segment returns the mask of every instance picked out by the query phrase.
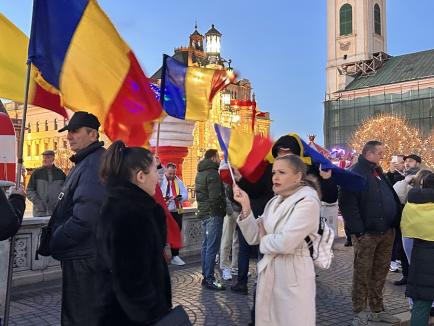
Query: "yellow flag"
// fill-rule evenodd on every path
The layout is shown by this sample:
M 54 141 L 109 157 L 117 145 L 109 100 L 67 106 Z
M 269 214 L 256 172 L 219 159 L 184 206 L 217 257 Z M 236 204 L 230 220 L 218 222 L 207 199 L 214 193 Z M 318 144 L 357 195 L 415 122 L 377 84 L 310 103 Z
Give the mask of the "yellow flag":
M 24 94 L 26 71 L 28 40 L 27 36 L 8 20 L 4 15 L 0 13 L 0 97 L 5 98 L 16 101 L 23 102 Z

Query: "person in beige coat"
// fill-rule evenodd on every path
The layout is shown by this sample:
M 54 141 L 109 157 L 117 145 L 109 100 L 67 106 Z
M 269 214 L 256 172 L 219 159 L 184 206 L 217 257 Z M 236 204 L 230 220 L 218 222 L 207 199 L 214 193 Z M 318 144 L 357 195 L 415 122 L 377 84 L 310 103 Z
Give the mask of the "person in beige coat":
M 298 156 L 292 154 L 276 158 L 273 167 L 273 189 L 276 195 L 267 204 L 262 216 L 255 220 L 250 207 L 250 201 L 248 195 L 235 184 L 234 189 L 234 198 L 242 205 L 242 211 L 237 221 L 240 228 L 247 242 L 251 245 L 260 244 L 260 252 L 265 255 L 258 263 L 258 280 L 256 298 L 255 320 L 257 326 L 267 325 L 280 326 L 314 326 L 316 317 L 315 302 L 316 289 L 314 265 L 305 238 L 318 230 L 320 211 L 319 188 L 315 181 L 306 175 L 306 166 Z

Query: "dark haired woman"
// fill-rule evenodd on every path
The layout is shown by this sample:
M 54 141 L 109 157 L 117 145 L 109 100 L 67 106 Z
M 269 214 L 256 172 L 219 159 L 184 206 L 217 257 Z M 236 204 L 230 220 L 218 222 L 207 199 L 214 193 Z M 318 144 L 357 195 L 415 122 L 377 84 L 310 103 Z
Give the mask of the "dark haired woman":
M 98 253 L 97 259 L 98 267 L 98 285 L 100 316 L 98 325 L 147 325 L 155 323 L 167 314 L 172 307 L 170 278 L 167 265 L 163 255 L 163 251 L 166 240 L 166 219 L 162 207 L 155 202 L 153 197 L 158 179 L 157 170 L 155 160 L 151 152 L 145 149 L 137 147 L 127 147 L 120 141 L 116 141 L 108 149 L 102 164 L 101 175 L 107 187 L 107 196 L 102 207 L 96 230 Z
M 253 215 L 248 195 L 235 184 L 234 189 L 234 199 L 242 205 L 242 212 L 238 219 L 238 224 L 247 242 L 251 245 L 259 244 L 260 252 L 265 255 L 258 263 L 258 279 L 256 296 L 255 319 L 255 325 L 292 326 L 315 326 L 315 275 L 313 262 L 305 238 L 318 230 L 320 213 L 319 187 L 313 180 L 306 176 L 306 166 L 298 156 L 291 154 L 276 158 L 272 171 L 273 190 L 276 195 L 267 204 L 261 217 L 256 220 Z

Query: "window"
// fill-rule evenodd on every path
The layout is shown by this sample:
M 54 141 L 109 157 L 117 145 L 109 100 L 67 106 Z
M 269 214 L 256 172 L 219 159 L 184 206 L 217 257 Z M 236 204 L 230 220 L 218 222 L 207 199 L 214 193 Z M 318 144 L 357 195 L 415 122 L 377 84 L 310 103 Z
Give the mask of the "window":
M 48 120 L 45 120 L 45 131 L 48 131 Z
M 54 141 L 53 144 L 53 148 L 55 152 L 58 148 L 58 144 L 57 141 Z
M 27 156 L 31 156 L 31 146 L 29 143 L 27 146 Z
M 349 4 L 344 4 L 340 9 L 340 35 L 342 36 L 352 34 L 352 6 Z
M 36 122 L 36 132 L 39 132 L 39 122 Z M 37 153 L 37 155 L 38 155 L 38 154 Z
M 375 4 L 374 9 L 374 28 L 375 34 L 381 35 L 381 15 L 380 6 L 377 4 Z
M 58 130 L 58 124 L 57 119 L 54 119 L 54 130 Z
M 35 155 L 39 155 L 40 151 L 39 148 L 39 144 L 35 144 Z
M 28 133 L 31 133 L 31 125 L 29 122 L 28 125 L 27 130 L 28 128 Z

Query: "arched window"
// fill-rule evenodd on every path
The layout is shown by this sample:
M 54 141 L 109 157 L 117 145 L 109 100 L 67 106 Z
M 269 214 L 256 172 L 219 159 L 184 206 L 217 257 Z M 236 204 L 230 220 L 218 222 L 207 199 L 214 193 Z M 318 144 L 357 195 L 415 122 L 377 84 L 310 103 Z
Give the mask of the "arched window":
M 352 6 L 349 4 L 344 4 L 340 9 L 340 35 L 342 36 L 352 34 Z
M 381 13 L 380 6 L 377 4 L 375 4 L 374 7 L 374 30 L 376 34 L 381 35 Z

